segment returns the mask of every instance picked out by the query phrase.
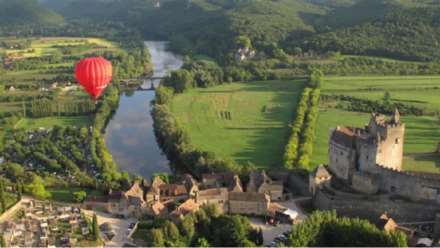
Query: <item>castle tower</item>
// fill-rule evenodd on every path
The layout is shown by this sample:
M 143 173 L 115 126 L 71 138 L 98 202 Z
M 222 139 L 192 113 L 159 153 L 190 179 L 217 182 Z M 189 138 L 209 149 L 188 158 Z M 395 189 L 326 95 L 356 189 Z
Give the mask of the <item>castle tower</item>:
M 394 124 L 399 124 L 400 122 L 400 114 L 397 108 L 396 107 L 392 120 Z
M 381 139 L 376 139 L 376 157 L 375 161 L 377 165 L 397 170 L 401 170 L 402 166 L 403 154 L 403 149 L 405 129 L 405 125 L 400 121 L 400 114 L 397 108 L 391 119 L 392 120 L 382 122 L 377 124 L 378 127 L 376 135 L 381 137 Z

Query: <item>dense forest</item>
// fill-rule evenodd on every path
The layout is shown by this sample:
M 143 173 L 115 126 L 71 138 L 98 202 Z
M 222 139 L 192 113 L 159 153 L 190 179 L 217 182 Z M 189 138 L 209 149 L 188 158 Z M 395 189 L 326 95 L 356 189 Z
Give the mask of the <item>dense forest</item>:
M 281 0 L 273 1 L 229 0 L 128 0 L 124 1 L 118 0 L 101 1 L 97 0 L 40 0 L 41 6 L 34 0 L 1 0 L 1 6 L 0 30 L 8 28 L 1 24 L 11 23 L 32 26 L 33 31 L 55 24 L 66 33 L 77 28 L 78 22 L 91 24 L 104 23 L 109 26 L 124 24 L 139 32 L 144 38 L 170 40 L 172 48 L 184 54 L 192 55 L 203 54 L 215 59 L 221 64 L 234 64 L 234 53 L 239 46 L 236 41 L 238 37 L 249 37 L 250 45 L 266 57 L 280 57 L 280 53 L 290 55 L 309 52 L 320 54 L 330 51 L 339 52 L 343 54 L 378 56 L 407 60 L 424 61 L 438 61 L 440 57 L 438 46 L 440 41 L 439 16 L 440 4 L 434 1 L 424 0 L 420 1 L 410 0 Z

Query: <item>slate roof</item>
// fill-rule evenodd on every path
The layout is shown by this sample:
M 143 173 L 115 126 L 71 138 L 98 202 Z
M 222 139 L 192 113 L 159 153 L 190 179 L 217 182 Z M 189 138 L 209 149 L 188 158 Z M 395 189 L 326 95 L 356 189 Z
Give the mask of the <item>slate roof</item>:
M 355 130 L 351 129 L 353 128 L 343 127 L 338 127 L 332 132 L 331 139 L 334 142 L 344 146 L 347 147 L 351 148 L 354 147 L 356 137 Z

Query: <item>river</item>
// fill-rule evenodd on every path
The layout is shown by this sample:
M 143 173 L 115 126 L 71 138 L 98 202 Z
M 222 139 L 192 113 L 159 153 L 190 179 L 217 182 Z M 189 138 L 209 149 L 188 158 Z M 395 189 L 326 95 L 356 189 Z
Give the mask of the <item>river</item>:
M 155 91 L 136 91 L 132 92 L 126 92 L 121 95 L 119 107 L 107 126 L 105 138 L 106 144 L 114 159 L 122 171 L 126 171 L 130 174 L 134 174 L 139 175 L 147 179 L 151 178 L 152 174 L 159 172 L 170 172 L 167 158 L 161 151 L 156 141 L 153 128 L 153 120 L 150 113 L 151 107 L 150 103 L 155 97 Z M 160 78 L 165 76 L 171 71 L 179 69 L 183 63 L 181 57 L 166 50 L 167 42 L 147 41 L 144 43 L 149 49 L 152 57 L 153 69 L 153 78 Z M 147 87 L 151 86 L 152 79 L 145 79 L 142 83 Z M 160 80 L 153 80 L 153 84 L 157 85 Z

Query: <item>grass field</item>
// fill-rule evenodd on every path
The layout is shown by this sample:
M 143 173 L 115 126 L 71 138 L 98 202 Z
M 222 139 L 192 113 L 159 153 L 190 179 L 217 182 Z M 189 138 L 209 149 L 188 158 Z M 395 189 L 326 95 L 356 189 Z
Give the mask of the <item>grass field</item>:
M 50 128 L 57 125 L 58 126 L 88 126 L 92 125 L 92 116 L 53 116 L 55 117 L 33 118 L 23 118 L 16 124 L 16 128 L 21 128 L 29 130 L 33 129 L 37 129 L 41 127 L 44 128 Z
M 117 45 L 107 40 L 96 38 L 70 37 L 34 37 L 24 38 L 0 37 L 0 43 L 1 49 L 7 56 L 7 61 L 13 65 L 15 61 L 22 61 L 27 62 L 30 58 L 39 57 L 47 57 L 56 54 L 63 58 L 58 63 L 54 62 L 41 62 L 32 67 L 12 67 L 2 74 L 0 81 L 0 89 L 2 97 L 10 97 L 11 100 L 5 100 L 0 103 L 0 113 L 20 113 L 24 110 L 21 98 L 31 99 L 29 98 L 38 96 L 52 94 L 52 92 L 45 91 L 41 91 L 42 88 L 50 88 L 51 80 L 57 77 L 63 77 L 68 79 L 61 79 L 60 87 L 66 86 L 65 84 L 73 79 L 73 68 L 78 56 L 81 55 L 91 54 L 97 51 L 113 51 L 119 49 Z M 32 119 L 26 118 L 20 121 L 16 127 L 28 129 L 33 129 L 41 127 L 47 128 L 56 125 L 64 126 L 69 125 L 83 126 L 91 123 L 90 117 L 84 116 L 82 117 L 56 117 L 36 119 Z M 56 100 L 64 101 L 68 102 L 77 100 L 86 96 L 81 89 L 77 90 L 55 93 Z M 27 47 L 22 49 L 14 49 L 18 47 Z M 10 90 L 12 85 L 15 90 Z M 16 44 L 27 44 L 25 45 L 18 45 Z
M 102 49 L 111 49 L 116 47 L 113 43 L 102 39 L 96 38 L 90 38 L 68 37 L 44 37 L 42 38 L 30 38 L 31 42 L 31 47 L 24 49 L 5 49 L 5 51 L 8 56 L 20 58 L 37 57 L 51 55 L 59 49 L 55 46 L 72 46 L 89 45 L 93 45 Z M 6 37 L 4 38 L 0 38 L 0 41 L 5 40 L 11 40 L 11 38 Z
M 386 91 L 390 93 L 392 101 L 406 104 L 410 104 L 419 107 L 425 108 L 433 112 L 440 111 L 440 76 L 371 76 L 367 77 L 329 77 L 324 81 L 322 92 L 324 94 L 346 95 L 364 99 L 377 100 L 382 100 Z
M 420 117 L 410 116 L 403 116 L 402 121 L 406 126 L 404 150 L 404 164 L 403 166 L 405 170 L 410 170 L 440 173 L 440 155 L 433 154 L 440 140 L 440 122 L 433 117 L 424 116 Z M 370 118 L 370 114 L 344 111 L 333 109 L 321 109 L 319 115 L 317 126 L 317 130 L 312 163 L 314 166 L 322 163 L 326 164 L 328 161 L 328 146 L 329 130 L 338 126 L 349 126 L 362 127 L 367 124 Z
M 101 196 L 104 194 L 100 191 L 77 187 L 71 187 L 69 188 L 48 188 L 47 190 L 51 195 L 51 200 L 62 202 L 75 202 L 74 196 L 73 193 L 80 191 L 85 191 L 87 194 L 87 196 Z
M 289 133 L 288 126 L 294 115 L 298 98 L 303 88 L 303 81 L 272 81 L 245 83 L 235 83 L 218 86 L 207 89 L 196 89 L 176 96 L 172 103 L 172 111 L 189 135 L 193 145 L 201 150 L 213 152 L 223 158 L 230 158 L 241 164 L 250 162 L 259 167 L 274 168 L 281 167 L 282 156 Z M 227 119 L 229 114 L 231 118 Z

